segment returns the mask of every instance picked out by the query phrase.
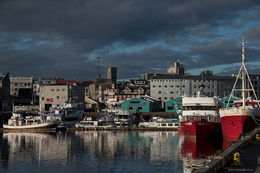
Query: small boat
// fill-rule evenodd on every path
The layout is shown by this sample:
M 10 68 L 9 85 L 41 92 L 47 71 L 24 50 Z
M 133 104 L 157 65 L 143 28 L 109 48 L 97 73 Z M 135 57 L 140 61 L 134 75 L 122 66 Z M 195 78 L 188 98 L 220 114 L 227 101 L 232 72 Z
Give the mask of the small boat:
M 231 141 L 235 141 L 239 139 L 240 135 L 244 135 L 242 134 L 252 130 L 258 125 L 260 125 L 260 107 L 259 102 L 258 100 L 251 81 L 246 69 L 245 63 L 245 59 L 244 40 L 242 40 L 242 63 L 234 85 L 230 95 L 229 102 L 226 107 L 227 108 L 220 109 L 220 114 L 222 130 L 223 138 L 226 140 Z M 235 101 L 233 107 L 229 107 L 230 99 L 233 94 L 236 91 L 240 91 L 242 96 L 242 100 L 238 101 Z M 241 89 L 237 89 L 236 86 L 237 82 L 240 77 L 242 78 L 242 85 Z M 256 99 L 254 100 L 248 96 L 251 91 Z
M 57 128 L 55 127 L 59 124 L 58 123 L 57 121 L 46 121 L 44 117 L 40 116 L 26 116 L 25 118 L 20 115 L 22 114 L 17 113 L 13 113 L 12 117 L 8 120 L 8 125 L 3 125 L 4 130 L 27 130 L 42 129 L 46 129 Z
M 93 127 L 94 128 L 99 126 L 98 123 L 98 121 L 83 120 L 82 121 L 75 123 L 75 127 L 78 128 L 84 128 Z
M 132 113 L 128 111 L 124 111 L 120 109 L 119 109 L 115 112 L 114 113 L 114 124 L 118 126 L 130 126 L 134 124 L 134 117 Z
M 179 127 L 179 119 L 167 119 L 155 117 L 154 116 L 151 122 L 143 122 L 139 123 L 139 127 L 150 128 L 164 128 L 177 130 Z

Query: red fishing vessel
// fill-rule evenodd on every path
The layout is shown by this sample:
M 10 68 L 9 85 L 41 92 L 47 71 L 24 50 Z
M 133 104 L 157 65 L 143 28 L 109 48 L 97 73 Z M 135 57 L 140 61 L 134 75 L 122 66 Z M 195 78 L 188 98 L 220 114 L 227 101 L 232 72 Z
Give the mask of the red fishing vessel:
M 218 110 L 219 106 L 217 97 L 208 97 L 204 95 L 202 91 L 199 91 L 196 97 L 183 97 L 182 101 L 183 107 L 182 117 L 181 117 L 180 121 L 181 127 L 180 125 L 180 130 L 181 134 L 195 139 L 204 139 L 210 137 L 212 133 L 218 130 L 220 126 L 220 118 L 218 112 Z
M 231 99 L 231 97 L 235 91 L 240 91 L 242 94 L 242 99 L 243 100 L 234 102 L 234 106 L 230 108 L 229 107 L 229 102 L 226 107 L 227 108 L 220 109 L 219 114 L 220 112 L 222 131 L 223 137 L 226 141 L 227 140 L 235 141 L 239 139 L 239 136 L 246 132 L 253 130 L 256 126 L 256 125 L 260 125 L 260 112 L 259 103 L 255 92 L 245 66 L 245 60 L 244 39 L 242 42 L 242 64 L 238 74 L 232 91 L 230 97 Z M 237 82 L 239 78 L 242 78 L 242 89 L 238 89 L 236 88 Z M 252 92 L 256 100 L 249 98 L 249 92 Z

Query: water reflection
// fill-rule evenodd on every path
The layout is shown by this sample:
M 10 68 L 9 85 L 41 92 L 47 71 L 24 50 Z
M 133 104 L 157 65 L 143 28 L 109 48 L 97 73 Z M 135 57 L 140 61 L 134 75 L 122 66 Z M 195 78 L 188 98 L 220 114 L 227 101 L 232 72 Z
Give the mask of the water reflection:
M 210 161 L 212 157 L 214 157 L 216 153 L 218 148 L 216 144 L 216 143 L 213 142 L 209 140 L 196 140 L 189 138 L 184 137 L 179 141 L 182 141 L 182 145 L 181 154 L 183 158 L 183 172 L 188 173 L 192 172 L 195 169 L 202 168 L 200 167 L 204 168 L 209 161 Z
M 177 132 L 115 132 L 106 131 L 102 132 L 88 131 L 78 132 L 56 133 L 7 133 L 1 134 L 1 139 L 0 172 L 17 172 L 17 167 L 20 172 L 72 172 L 76 170 L 78 172 L 102 172 L 145 172 L 173 172 L 169 170 L 177 172 L 182 172 L 182 161 L 179 156 L 181 148 L 179 141 L 179 136 Z
M 217 149 L 213 142 L 205 141 L 199 141 L 195 142 L 179 136 L 178 132 L 151 132 L 145 131 L 141 132 L 107 131 L 75 131 L 77 132 L 43 133 L 8 133 L 0 134 L 0 141 L 1 145 L 0 152 L 0 172 L 18 172 L 33 172 L 76 172 L 165 172 L 189 172 L 191 164 L 203 164 L 209 158 L 208 156 L 214 155 Z

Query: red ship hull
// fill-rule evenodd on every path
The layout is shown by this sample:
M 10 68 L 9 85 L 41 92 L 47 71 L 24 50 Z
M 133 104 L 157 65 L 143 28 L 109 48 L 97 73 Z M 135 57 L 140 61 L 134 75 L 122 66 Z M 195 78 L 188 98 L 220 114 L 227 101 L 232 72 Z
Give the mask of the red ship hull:
M 235 115 L 233 116 L 225 116 L 221 117 L 221 121 L 222 131 L 223 137 L 225 140 L 234 141 L 238 140 L 240 135 L 244 133 L 248 132 L 252 130 L 256 127 L 256 125 L 251 116 L 247 115 Z
M 208 156 L 215 154 L 217 149 L 210 141 L 206 140 L 192 140 L 185 138 L 184 139 L 181 151 L 182 157 L 194 159 L 205 158 Z
M 212 133 L 217 131 L 220 126 L 220 123 L 214 122 L 208 122 L 190 121 L 184 121 L 179 123 L 181 123 L 180 131 L 181 130 L 182 135 L 197 139 L 204 139 L 209 138 L 212 134 Z

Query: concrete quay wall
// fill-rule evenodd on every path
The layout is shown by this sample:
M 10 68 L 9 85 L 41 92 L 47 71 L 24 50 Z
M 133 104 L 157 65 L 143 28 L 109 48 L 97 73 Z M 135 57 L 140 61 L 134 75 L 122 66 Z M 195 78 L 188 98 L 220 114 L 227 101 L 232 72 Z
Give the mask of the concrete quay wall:
M 240 152 L 240 150 L 244 148 L 251 142 L 255 139 L 257 133 L 260 133 L 260 127 L 256 128 L 256 129 L 246 136 L 244 136 L 236 142 L 231 144 L 218 158 L 216 158 L 207 164 L 206 168 L 204 168 L 198 169 L 193 171 L 193 173 L 214 173 L 218 172 L 222 168 L 233 160 L 233 157 L 234 153 L 239 152 Z

